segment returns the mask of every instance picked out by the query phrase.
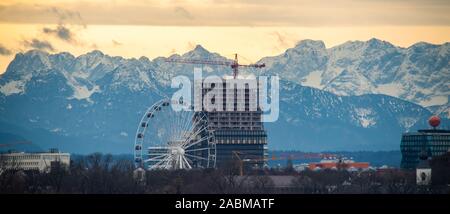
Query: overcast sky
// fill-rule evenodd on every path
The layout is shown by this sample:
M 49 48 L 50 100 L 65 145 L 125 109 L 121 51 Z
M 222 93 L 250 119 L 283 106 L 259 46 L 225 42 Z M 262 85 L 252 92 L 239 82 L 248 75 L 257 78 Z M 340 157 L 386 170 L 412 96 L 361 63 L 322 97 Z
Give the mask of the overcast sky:
M 185 52 L 191 49 L 197 44 L 202 44 L 206 49 L 230 57 L 236 51 L 253 62 L 264 56 L 280 54 L 300 40 L 307 39 L 323 40 L 328 48 L 349 40 L 367 40 L 374 37 L 386 40 L 398 46 L 406 47 L 417 42 L 422 41 L 439 44 L 450 41 L 450 1 L 446 0 L 411 1 L 401 0 L 336 0 L 330 1 L 316 0 L 312 1 L 294 0 L 194 0 L 189 1 L 177 0 L 165 1 L 143 0 L 128 1 L 118 0 L 76 1 L 68 0 L 32 1 L 24 0 L 1 0 L 0 5 L 0 73 L 4 72 L 7 65 L 13 58 L 15 53 L 35 48 L 54 53 L 64 51 L 79 55 L 94 49 L 98 49 L 108 54 L 129 57 L 146 56 L 150 58 Z

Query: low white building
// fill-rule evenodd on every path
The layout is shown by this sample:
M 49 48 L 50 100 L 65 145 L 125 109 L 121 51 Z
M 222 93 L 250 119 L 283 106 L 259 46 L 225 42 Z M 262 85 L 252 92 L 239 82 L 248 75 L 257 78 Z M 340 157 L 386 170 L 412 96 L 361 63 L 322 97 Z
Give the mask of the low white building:
M 52 166 L 57 166 L 54 164 L 61 164 L 67 168 L 70 164 L 70 153 L 62 153 L 53 149 L 52 151 L 41 153 L 27 153 L 21 152 L 0 154 L 0 170 L 7 169 L 35 170 L 42 172 L 47 172 L 51 170 Z
M 307 163 L 303 163 L 299 164 L 294 164 L 293 166 L 294 170 L 298 172 L 305 171 L 307 168 L 308 170 L 309 164 Z

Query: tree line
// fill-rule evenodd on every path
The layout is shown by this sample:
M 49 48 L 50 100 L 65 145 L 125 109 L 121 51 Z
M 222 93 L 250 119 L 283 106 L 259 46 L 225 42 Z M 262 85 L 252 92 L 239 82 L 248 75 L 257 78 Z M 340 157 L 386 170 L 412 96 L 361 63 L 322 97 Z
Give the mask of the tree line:
M 169 170 L 158 170 L 146 171 L 141 178 L 137 178 L 132 160 L 126 159 L 117 159 L 108 154 L 96 153 L 80 157 L 73 161 L 70 166 L 54 165 L 52 169 L 47 172 L 31 171 L 25 171 L 17 169 L 1 169 L 0 180 L 0 193 L 58 194 L 62 193 L 91 194 L 151 194 L 155 193 L 166 194 L 185 194 L 196 193 L 215 194 L 248 193 L 282 193 L 319 194 L 352 193 L 397 194 L 432 193 L 450 193 L 448 185 L 416 186 L 415 172 L 396 169 L 390 169 L 379 171 L 367 171 L 351 172 L 344 170 L 330 170 L 312 171 L 308 170 L 297 172 L 291 167 L 280 169 L 253 169 L 247 168 L 243 176 L 239 176 L 239 167 L 237 163 L 231 163 L 219 169 Z

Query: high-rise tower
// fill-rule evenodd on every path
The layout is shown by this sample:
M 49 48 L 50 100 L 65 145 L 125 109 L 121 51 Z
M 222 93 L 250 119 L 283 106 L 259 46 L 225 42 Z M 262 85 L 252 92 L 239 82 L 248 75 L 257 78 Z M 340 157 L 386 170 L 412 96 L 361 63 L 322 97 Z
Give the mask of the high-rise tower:
M 267 163 L 267 134 L 262 121 L 262 110 L 258 107 L 259 91 L 257 86 L 253 88 L 249 86 L 251 84 L 242 84 L 243 88 L 238 87 L 235 79 L 229 79 L 223 78 L 221 83 L 205 83 L 207 82 L 196 83 L 194 87 L 197 92 L 194 96 L 194 108 L 199 109 L 206 112 L 209 130 L 214 132 L 214 140 L 216 144 L 216 166 L 221 167 L 225 166 L 236 160 L 238 154 L 239 161 L 244 161 L 246 166 L 257 167 L 264 167 Z M 211 99 L 211 103 L 215 105 L 219 109 L 210 110 L 206 110 L 205 96 Z M 219 96 L 207 96 L 213 90 L 216 92 L 221 92 Z

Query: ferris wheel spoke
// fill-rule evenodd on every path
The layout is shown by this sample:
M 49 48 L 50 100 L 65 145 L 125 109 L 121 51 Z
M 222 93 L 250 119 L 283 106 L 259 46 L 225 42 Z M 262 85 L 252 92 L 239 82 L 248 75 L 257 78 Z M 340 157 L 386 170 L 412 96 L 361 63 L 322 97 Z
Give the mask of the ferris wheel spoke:
M 186 128 L 189 132 L 193 132 L 194 128 L 195 129 L 199 122 L 203 120 L 204 119 L 203 117 L 199 117 L 195 115 L 195 112 L 187 122 L 187 126 Z
M 185 133 L 184 132 L 184 128 L 182 126 L 182 121 L 183 120 L 179 119 L 176 121 L 175 128 L 176 126 L 176 132 L 174 133 L 175 135 L 174 137 L 176 141 L 181 141 L 179 140 L 184 138 L 183 137 L 187 134 Z M 179 117 L 180 118 L 184 115 L 180 113 L 179 112 Z
M 207 160 L 209 159 L 200 156 L 189 154 L 185 154 L 186 156 L 198 159 Z
M 177 132 L 176 133 L 178 137 L 184 137 L 185 133 L 185 123 L 186 117 L 187 119 L 189 115 L 188 112 L 184 111 L 185 110 L 181 110 L 173 114 L 177 116 L 176 124 L 175 124 Z
M 163 160 L 161 161 L 156 163 L 150 166 L 150 169 L 156 169 L 161 168 L 161 167 L 164 162 Z
M 164 168 L 165 169 L 170 169 L 172 166 L 173 162 L 173 158 L 172 159 L 168 159 L 166 162 L 165 161 L 163 166 Z
M 192 143 L 185 144 L 184 150 L 185 149 L 187 149 L 195 145 L 197 145 L 197 144 L 206 140 L 209 139 L 209 136 L 204 136 L 206 137 L 203 137 L 199 139 Z
M 191 127 L 193 129 L 197 127 L 197 124 L 198 126 L 200 122 L 201 123 L 205 122 L 206 118 L 206 114 L 202 114 L 199 116 L 194 116 L 195 118 Z
M 209 127 L 205 126 L 202 127 L 198 124 L 205 122 L 202 120 L 198 120 L 200 121 L 197 121 L 193 124 L 191 128 L 194 129 L 191 131 L 196 133 L 194 134 L 197 135 L 207 129 Z M 197 128 L 200 127 L 202 128 Z
M 180 119 L 177 121 L 177 125 L 179 132 L 178 130 L 177 135 L 181 137 L 183 139 L 189 132 L 188 128 L 189 126 L 190 115 L 189 113 L 191 112 L 181 111 L 176 113 L 178 114 Z
M 178 114 L 178 112 L 176 112 L 172 114 L 174 115 L 169 115 L 167 119 L 169 122 L 169 130 L 171 133 L 170 137 L 169 138 L 170 141 L 175 141 L 176 136 L 178 135 L 179 129 L 177 125 L 178 123 L 179 117 L 176 117 L 174 116 Z
M 182 133 L 181 133 L 184 138 L 187 134 L 189 134 L 189 130 L 188 130 L 190 123 L 189 118 L 189 114 L 187 113 L 182 113 L 181 115 L 180 128 Z
M 192 169 L 192 167 L 188 160 L 187 160 L 185 156 L 182 156 L 183 161 L 185 162 L 188 169 Z
M 173 138 L 173 141 L 179 141 L 183 138 L 185 134 L 182 126 L 182 122 L 183 116 L 182 112 L 176 112 L 174 116 L 176 116 L 176 119 L 174 124 L 174 130 L 172 138 Z
M 151 168 L 156 168 L 160 166 L 164 161 L 164 160 L 165 159 L 161 160 L 160 161 L 156 163 L 151 165 Z
M 159 123 L 163 130 L 164 130 L 165 136 L 162 140 L 163 140 L 163 143 L 165 143 L 173 141 L 172 136 L 173 138 L 174 133 L 174 129 L 176 128 L 174 125 L 173 117 L 171 117 L 171 115 L 166 112 L 169 109 L 164 108 L 164 114 L 162 115 L 160 123 Z M 167 120 L 167 122 L 164 121 Z
M 185 152 L 192 152 L 197 151 L 208 150 L 211 148 L 206 147 L 208 148 L 203 148 L 193 149 L 185 150 Z
M 181 155 L 179 156 L 180 168 L 181 169 L 185 169 L 186 167 L 187 166 L 185 160 L 184 162 L 184 157 L 185 156 Z
M 151 158 L 147 159 L 144 161 L 145 163 L 152 162 L 162 161 L 165 159 L 154 158 Z
M 148 155 L 167 155 L 167 153 L 148 153 Z
M 188 130 L 191 124 L 193 118 L 192 117 L 192 112 L 185 111 L 181 111 L 183 112 L 180 112 L 180 119 L 181 117 L 180 124 L 181 124 L 180 127 L 183 131 L 183 132 L 190 131 Z
M 145 162 L 151 161 L 164 160 L 164 158 L 169 154 L 164 154 L 157 156 L 146 159 Z
M 162 164 L 162 163 L 167 161 L 171 159 L 170 158 L 171 154 L 166 154 L 166 155 L 163 159 L 159 160 L 161 161 L 157 163 L 154 165 L 158 165 Z
M 165 167 L 166 166 L 169 159 L 166 157 L 166 158 L 157 163 L 151 166 L 154 168 L 161 166 Z
M 208 128 L 206 127 L 204 127 L 202 128 L 196 132 L 190 135 L 189 138 L 188 138 L 183 142 L 183 146 L 184 145 L 190 144 L 188 143 L 195 137 L 202 132 Z

